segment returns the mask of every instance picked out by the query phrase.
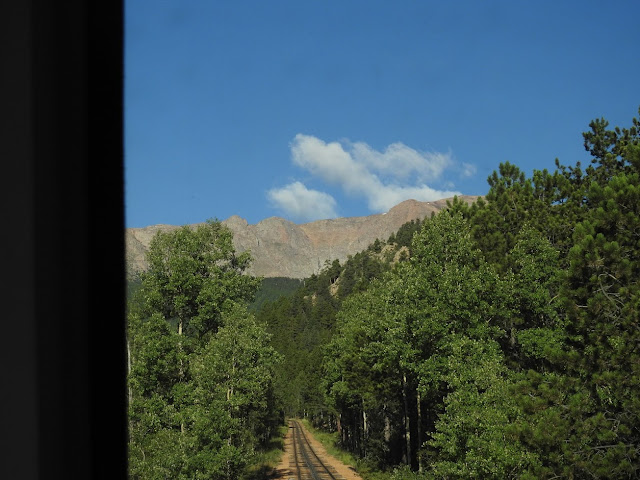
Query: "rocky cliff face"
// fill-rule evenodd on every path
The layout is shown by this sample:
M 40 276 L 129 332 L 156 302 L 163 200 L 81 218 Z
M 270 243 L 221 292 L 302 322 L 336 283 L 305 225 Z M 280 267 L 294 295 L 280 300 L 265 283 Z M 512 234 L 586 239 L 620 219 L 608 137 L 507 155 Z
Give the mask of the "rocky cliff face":
M 377 239 L 385 241 L 405 223 L 417 219 L 423 219 L 445 208 L 447 199 L 432 202 L 404 201 L 385 213 L 367 216 L 321 220 L 303 224 L 297 224 L 278 217 L 271 217 L 250 226 L 247 221 L 238 216 L 233 216 L 221 222 L 230 228 L 234 235 L 234 245 L 238 252 L 249 250 L 254 259 L 248 273 L 258 276 L 277 277 L 306 278 L 320 270 L 326 261 L 337 259 L 342 263 L 349 256 L 364 250 Z M 142 228 L 130 228 L 126 230 L 127 271 L 130 275 L 148 268 L 144 255 L 154 235 L 159 231 L 169 231 L 180 227 L 168 225 L 155 225 Z M 473 196 L 461 196 L 461 200 L 471 203 L 479 197 Z

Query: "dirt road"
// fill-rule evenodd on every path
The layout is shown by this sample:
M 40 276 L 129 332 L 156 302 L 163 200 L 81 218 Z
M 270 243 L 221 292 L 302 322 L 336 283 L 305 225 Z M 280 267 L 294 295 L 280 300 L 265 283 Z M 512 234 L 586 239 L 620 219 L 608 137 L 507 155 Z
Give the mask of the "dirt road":
M 300 474 L 302 466 L 303 461 L 299 452 L 301 449 L 300 445 L 294 446 L 295 427 L 299 428 L 298 433 L 303 433 L 313 451 L 310 455 L 315 452 L 321 462 L 328 466 L 337 480 L 362 480 L 360 476 L 350 467 L 344 464 L 335 458 L 329 455 L 323 445 L 314 438 L 310 433 L 300 422 L 290 421 L 290 425 L 284 441 L 284 453 L 274 476 L 276 478 L 288 480 L 293 480 L 310 477 L 304 473 Z

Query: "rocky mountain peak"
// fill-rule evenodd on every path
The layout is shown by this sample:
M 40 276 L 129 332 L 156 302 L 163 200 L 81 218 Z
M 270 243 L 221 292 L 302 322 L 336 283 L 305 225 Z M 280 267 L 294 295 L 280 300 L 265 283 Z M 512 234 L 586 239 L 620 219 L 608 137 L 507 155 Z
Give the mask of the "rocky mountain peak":
M 252 225 L 238 215 L 234 215 L 222 221 L 234 233 L 234 246 L 238 252 L 250 251 L 253 261 L 248 273 L 258 276 L 273 277 L 307 278 L 322 269 L 326 261 L 338 260 L 342 262 L 352 255 L 364 250 L 377 239 L 385 241 L 405 223 L 413 220 L 426 218 L 446 207 L 447 198 L 432 202 L 422 202 L 414 200 L 406 200 L 395 206 L 385 213 L 359 217 L 350 217 L 322 220 L 301 224 L 297 224 L 279 217 L 270 217 Z M 169 225 L 154 225 L 142 228 L 128 228 L 125 232 L 127 260 L 127 270 L 130 275 L 146 269 L 145 253 L 154 235 L 159 231 L 169 231 L 180 227 Z M 468 203 L 475 201 L 478 196 L 462 196 L 458 198 Z

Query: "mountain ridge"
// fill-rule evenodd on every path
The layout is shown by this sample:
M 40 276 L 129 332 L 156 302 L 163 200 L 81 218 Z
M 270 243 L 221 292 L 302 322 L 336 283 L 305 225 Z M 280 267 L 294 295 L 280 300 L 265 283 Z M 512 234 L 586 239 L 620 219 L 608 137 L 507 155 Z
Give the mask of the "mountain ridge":
M 233 231 L 235 251 L 242 252 L 249 250 L 253 258 L 248 274 L 267 277 L 307 278 L 322 269 L 326 261 L 338 259 L 341 263 L 353 255 L 365 249 L 377 239 L 385 241 L 405 223 L 417 219 L 421 220 L 447 207 L 448 198 L 429 202 L 422 202 L 412 199 L 403 201 L 386 212 L 364 216 L 327 219 L 298 224 L 277 216 L 268 217 L 255 224 L 250 224 L 242 217 L 234 215 L 221 222 Z M 132 276 L 148 267 L 144 255 L 154 235 L 159 231 L 171 231 L 181 227 L 176 225 L 159 224 L 138 228 L 127 228 L 125 232 L 127 276 Z M 457 198 L 470 204 L 480 197 L 463 195 Z M 203 222 L 188 225 L 195 227 Z

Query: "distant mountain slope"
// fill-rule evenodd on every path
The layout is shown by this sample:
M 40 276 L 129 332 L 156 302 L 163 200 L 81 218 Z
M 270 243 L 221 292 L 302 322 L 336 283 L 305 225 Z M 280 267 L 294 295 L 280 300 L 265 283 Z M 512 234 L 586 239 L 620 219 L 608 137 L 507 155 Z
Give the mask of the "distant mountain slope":
M 342 263 L 349 256 L 364 250 L 377 239 L 386 240 L 405 223 L 417 219 L 422 219 L 445 208 L 447 198 L 433 202 L 405 201 L 392 208 L 386 213 L 360 217 L 349 217 L 316 221 L 304 224 L 297 224 L 278 217 L 271 217 L 252 225 L 240 217 L 235 215 L 223 221 L 233 232 L 235 249 L 240 253 L 249 249 L 254 259 L 248 273 L 258 276 L 273 277 L 307 278 L 321 269 L 326 261 L 337 259 Z M 144 256 L 152 237 L 159 231 L 169 231 L 180 227 L 169 225 L 155 225 L 142 228 L 126 228 L 127 271 L 130 275 L 148 268 Z M 459 199 L 472 204 L 478 196 L 460 196 Z

